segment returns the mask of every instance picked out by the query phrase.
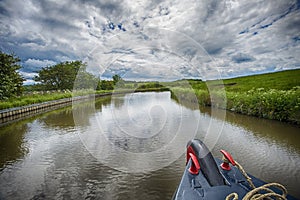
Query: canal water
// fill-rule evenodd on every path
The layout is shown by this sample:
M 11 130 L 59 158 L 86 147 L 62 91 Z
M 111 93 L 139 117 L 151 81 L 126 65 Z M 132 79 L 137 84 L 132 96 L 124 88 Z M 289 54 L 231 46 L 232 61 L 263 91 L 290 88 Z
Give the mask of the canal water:
M 9 124 L 0 126 L 0 199 L 127 199 L 170 199 L 178 184 L 185 166 L 185 145 L 189 139 L 198 138 L 206 142 L 214 155 L 220 158 L 219 150 L 224 149 L 230 152 L 235 159 L 250 173 L 268 182 L 279 182 L 286 186 L 289 192 L 300 199 L 299 187 L 300 183 L 300 128 L 289 124 L 241 115 L 223 111 L 213 111 L 209 108 L 199 108 L 194 105 L 173 100 L 169 92 L 146 92 L 99 98 L 94 101 L 88 101 Z

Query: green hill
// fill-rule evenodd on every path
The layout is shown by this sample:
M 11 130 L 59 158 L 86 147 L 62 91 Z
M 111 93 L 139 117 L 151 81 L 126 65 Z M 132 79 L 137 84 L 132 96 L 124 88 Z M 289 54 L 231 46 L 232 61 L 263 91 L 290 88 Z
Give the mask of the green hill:
M 293 87 L 300 86 L 300 69 L 296 69 L 294 70 L 290 70 L 272 73 L 256 75 L 227 79 L 223 80 L 225 86 L 227 91 L 247 91 L 253 88 L 275 89 L 278 90 L 289 90 L 293 88 Z
M 271 89 L 282 90 L 289 90 L 296 86 L 300 86 L 300 69 L 296 69 L 294 70 L 290 70 L 271 73 L 255 75 L 240 77 L 228 79 L 223 79 L 223 83 L 227 91 L 233 92 L 237 92 L 248 91 L 254 88 L 263 88 L 267 90 Z M 207 88 L 206 82 L 200 80 L 200 79 L 196 80 L 190 79 L 185 79 L 167 83 L 163 84 L 172 87 L 182 87 L 185 85 L 187 80 L 193 88 L 197 90 L 206 90 Z M 216 86 L 220 86 L 221 82 L 220 81 L 207 81 L 212 87 L 215 82 Z

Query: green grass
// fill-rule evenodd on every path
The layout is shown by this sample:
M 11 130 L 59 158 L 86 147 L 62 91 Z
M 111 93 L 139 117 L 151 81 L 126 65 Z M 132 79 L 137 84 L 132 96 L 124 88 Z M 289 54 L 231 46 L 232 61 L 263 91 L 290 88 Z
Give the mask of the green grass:
M 265 74 L 250 76 L 228 79 L 223 80 L 226 90 L 227 91 L 236 91 L 238 92 L 251 90 L 253 88 L 263 88 L 267 90 L 269 89 L 284 90 L 289 90 L 293 88 L 293 87 L 300 86 L 300 69 L 295 69 L 297 70 L 289 70 L 280 72 Z
M 13 98 L 3 101 L 0 102 L 0 109 L 5 109 L 14 107 L 18 107 L 32 104 L 44 102 L 54 100 L 71 97 L 73 95 L 70 93 L 53 93 L 49 94 L 42 94 L 44 95 L 39 94 L 35 94 L 27 95 L 15 98 Z
M 288 90 L 294 88 L 292 87 L 300 86 L 300 69 L 296 69 L 294 70 L 290 70 L 272 73 L 257 75 L 248 76 L 214 81 L 209 81 L 205 82 L 200 80 L 181 80 L 168 83 L 164 84 L 172 88 L 175 87 L 184 87 L 188 82 L 194 89 L 199 90 L 207 90 L 207 85 L 209 84 L 211 88 L 216 87 L 218 88 L 222 84 L 222 80 L 226 91 L 241 92 L 250 90 L 254 88 L 263 88 L 267 90 L 269 89 L 284 90 Z
M 80 90 L 82 91 L 70 92 L 72 91 L 52 92 L 43 92 L 43 94 L 42 94 L 38 92 L 33 92 L 29 94 L 25 94 L 25 95 L 18 97 L 9 99 L 4 101 L 0 101 L 0 110 L 10 108 L 24 106 L 39 103 L 66 98 L 69 98 L 73 96 L 81 96 L 90 94 L 94 94 L 95 92 L 94 90 Z M 103 93 L 112 92 L 110 91 L 104 90 L 106 91 L 100 90 L 102 91 L 97 91 L 96 90 L 96 94 Z
M 285 90 L 267 89 L 260 88 L 252 89 L 246 92 L 227 92 L 227 109 L 240 113 L 269 119 L 273 119 L 281 121 L 287 121 L 296 123 L 300 124 L 300 85 L 289 90 Z
M 269 119 L 273 119 L 281 121 L 286 121 L 300 124 L 300 69 L 290 70 L 280 72 L 236 78 L 223 80 L 225 86 L 227 99 L 227 109 L 240 113 Z
M 218 104 L 213 105 L 223 109 L 227 109 L 238 113 L 260 117 L 270 119 L 272 119 L 300 124 L 300 69 L 295 70 L 292 70 L 266 74 L 235 78 L 223 80 L 223 82 L 225 89 L 225 95 L 222 89 L 221 81 L 215 81 L 203 82 L 199 80 L 188 80 L 193 89 L 181 87 L 182 82 L 178 81 L 177 84 L 173 83 L 171 90 L 175 99 L 182 101 L 195 101 L 192 97 L 194 94 L 197 98 L 200 106 L 212 106 L 211 98 L 224 99 L 224 101 Z M 210 85 L 210 90 L 209 92 L 206 85 Z

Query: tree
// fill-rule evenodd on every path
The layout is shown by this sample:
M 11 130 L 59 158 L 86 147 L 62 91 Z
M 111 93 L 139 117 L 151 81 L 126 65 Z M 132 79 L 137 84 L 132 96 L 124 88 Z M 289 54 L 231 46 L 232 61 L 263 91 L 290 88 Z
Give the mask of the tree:
M 38 72 L 38 76 L 34 77 L 35 81 L 39 82 L 40 89 L 45 90 L 62 90 L 67 89 L 72 90 L 75 85 L 76 90 L 77 89 L 95 88 L 93 87 L 97 85 L 98 79 L 93 74 L 86 72 L 86 64 L 81 61 L 68 61 L 44 68 Z
M 14 97 L 22 94 L 22 87 L 24 79 L 22 77 L 19 73 L 18 70 L 22 67 L 17 63 L 21 61 L 20 60 L 19 58 L 12 54 L 11 55 L 7 54 L 4 53 L 0 51 L 0 100 L 7 99 L 11 97 Z
M 98 83 L 97 90 L 112 90 L 114 89 L 114 85 L 113 81 L 106 80 L 102 80 Z
M 115 84 L 121 80 L 123 79 L 119 76 L 121 75 L 116 74 L 112 76 L 113 81 Z
M 118 87 L 121 87 L 125 85 L 123 84 L 125 84 L 123 79 L 122 79 L 120 75 L 116 74 L 112 76 L 114 85 Z

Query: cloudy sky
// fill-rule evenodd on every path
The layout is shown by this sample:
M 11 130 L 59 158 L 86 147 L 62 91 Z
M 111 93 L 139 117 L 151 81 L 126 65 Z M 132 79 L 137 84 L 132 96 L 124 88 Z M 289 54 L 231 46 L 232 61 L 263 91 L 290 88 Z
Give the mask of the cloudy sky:
M 291 69 L 300 68 L 300 0 L 200 0 L 171 0 L 165 1 L 129 0 L 125 1 L 111 0 L 0 0 L 0 50 L 7 53 L 14 53 L 21 58 L 21 74 L 27 79 L 26 83 L 31 83 L 33 77 L 39 69 L 64 61 L 75 60 L 82 60 L 88 64 L 88 70 L 104 78 L 117 73 L 126 79 L 147 80 L 171 80 L 183 78 L 199 78 L 203 79 L 224 78 Z

